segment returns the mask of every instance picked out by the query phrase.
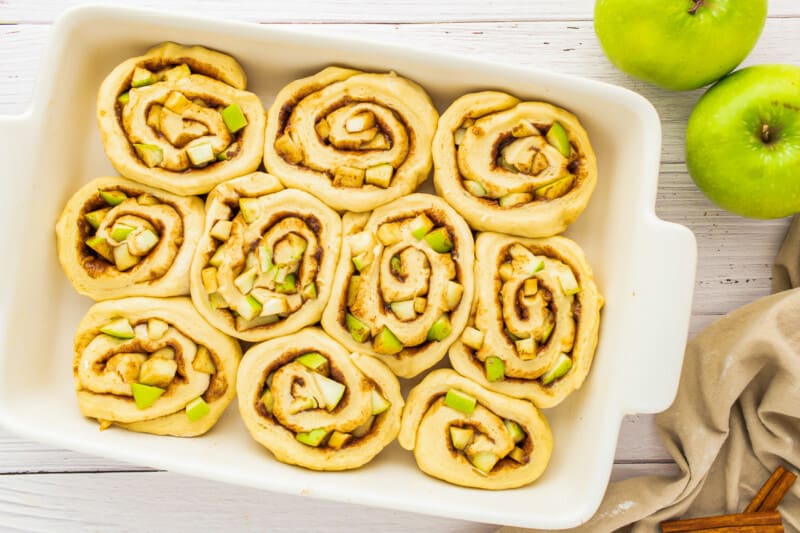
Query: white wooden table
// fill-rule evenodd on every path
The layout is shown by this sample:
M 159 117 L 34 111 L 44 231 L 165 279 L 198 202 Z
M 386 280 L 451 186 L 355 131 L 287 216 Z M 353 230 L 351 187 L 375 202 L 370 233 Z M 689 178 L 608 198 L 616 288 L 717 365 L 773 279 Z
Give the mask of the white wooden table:
M 542 67 L 619 84 L 640 92 L 654 103 L 662 118 L 664 137 L 657 209 L 660 217 L 689 226 L 696 234 L 699 247 L 699 264 L 691 326 L 693 334 L 721 315 L 769 292 L 771 264 L 789 221 L 755 221 L 742 219 L 716 208 L 700 194 L 691 181 L 685 167 L 683 134 L 688 114 L 702 92 L 667 93 L 623 76 L 606 61 L 592 30 L 592 0 L 553 1 L 549 0 L 410 0 L 406 1 L 312 0 L 273 1 L 141 0 L 103 2 L 197 13 L 264 24 L 296 24 L 312 32 L 361 36 L 434 50 L 445 50 L 514 64 Z M 0 429 L 0 530 L 176 530 L 363 531 L 407 531 L 421 529 L 452 531 L 491 531 L 491 526 L 273 494 L 206 481 L 56 449 L 22 440 Z M 0 114 L 21 114 L 29 101 L 39 62 L 53 19 L 76 0 L 0 0 Z M 648 473 L 668 473 L 677 471 L 657 438 L 651 415 L 626 418 L 619 440 L 613 479 Z M 800 63 L 800 3 L 795 0 L 771 0 L 769 19 L 758 45 L 745 63 Z

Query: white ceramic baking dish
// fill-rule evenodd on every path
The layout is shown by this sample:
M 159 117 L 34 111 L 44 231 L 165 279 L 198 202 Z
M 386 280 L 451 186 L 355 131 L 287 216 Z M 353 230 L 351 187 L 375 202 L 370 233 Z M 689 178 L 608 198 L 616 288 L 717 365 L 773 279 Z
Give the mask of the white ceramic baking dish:
M 555 73 L 354 40 L 319 36 L 252 25 L 129 10 L 91 7 L 71 10 L 54 25 L 30 110 L 20 117 L 4 117 L 0 123 L 0 158 L 3 162 L 0 229 L 5 257 L 0 278 L 0 422 L 22 436 L 97 455 L 268 490 L 486 522 L 545 528 L 565 528 L 589 519 L 598 506 L 609 479 L 621 418 L 626 414 L 653 412 L 667 408 L 675 395 L 687 335 L 696 260 L 695 238 L 686 228 L 659 220 L 654 213 L 660 150 L 660 121 L 653 107 L 642 97 L 622 88 Z M 201 44 L 231 53 L 243 64 L 253 89 L 268 107 L 280 86 L 332 63 L 379 71 L 393 70 L 424 85 L 441 111 L 462 93 L 489 88 L 505 90 L 523 98 L 549 100 L 578 114 L 589 133 L 599 160 L 600 181 L 588 208 L 567 233 L 585 249 L 606 299 L 595 365 L 584 387 L 557 408 L 546 412 L 555 433 L 555 450 L 547 472 L 534 485 L 511 491 L 490 492 L 456 487 L 421 474 L 411 455 L 394 443 L 367 467 L 348 473 L 317 473 L 281 464 L 248 436 L 233 403 L 214 431 L 197 439 L 164 438 L 114 429 L 100 433 L 95 422 L 80 417 L 74 396 L 71 369 L 73 331 L 90 302 L 73 291 L 57 263 L 54 229 L 55 219 L 71 194 L 92 177 L 114 173 L 104 155 L 95 122 L 95 97 L 102 78 L 118 63 L 164 40 Z

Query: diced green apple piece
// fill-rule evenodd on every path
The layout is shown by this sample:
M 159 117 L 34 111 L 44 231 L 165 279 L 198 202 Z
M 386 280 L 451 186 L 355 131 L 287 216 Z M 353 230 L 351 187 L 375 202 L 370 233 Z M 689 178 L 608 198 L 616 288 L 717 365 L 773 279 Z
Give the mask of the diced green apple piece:
M 427 341 L 441 341 L 451 334 L 452 328 L 448 315 L 441 315 L 431 326 L 427 334 Z
M 449 389 L 445 396 L 444 403 L 449 407 L 466 414 L 471 415 L 474 411 L 477 404 L 477 399 L 457 389 Z
M 133 146 L 139 158 L 150 168 L 155 167 L 163 161 L 163 151 L 159 146 L 151 144 L 134 143 Z
M 360 285 L 361 281 L 361 277 L 357 275 L 353 275 L 350 279 L 349 283 L 347 287 L 347 297 L 346 301 L 347 307 L 352 307 L 355 303 Z
M 131 87 L 136 88 L 146 86 L 155 83 L 157 79 L 153 72 L 143 68 L 139 67 L 135 67 L 132 77 L 131 83 Z
M 105 238 L 95 236 L 88 239 L 87 238 L 86 245 L 94 251 L 104 259 L 113 264 L 113 249 Z
M 217 160 L 210 143 L 201 143 L 186 148 L 187 155 L 193 165 L 197 167 L 203 166 L 211 162 Z
M 225 299 L 218 291 L 213 293 L 209 294 L 209 305 L 213 310 L 224 309 L 228 308 L 229 306 L 228 302 Z
M 217 268 L 213 267 L 206 267 L 201 272 L 201 278 L 204 290 L 209 294 L 214 293 L 218 290 L 217 272 Z
M 538 292 L 538 280 L 535 278 L 531 278 L 525 280 L 523 284 L 523 296 L 528 297 L 535 296 Z
M 316 283 L 311 281 L 309 284 L 305 285 L 302 289 L 301 293 L 304 299 L 316 299 L 318 295 Z
M 235 310 L 246 320 L 252 320 L 260 314 L 262 307 L 259 301 L 250 295 L 249 295 L 242 299 L 242 304 Z
M 420 314 L 424 313 L 427 306 L 427 299 L 423 297 L 414 297 L 414 309 L 416 313 Z
M 120 94 L 117 99 L 120 105 L 124 106 L 127 105 L 130 99 L 130 95 L 128 91 L 127 91 Z
M 118 242 L 124 241 L 131 232 L 136 228 L 132 226 L 117 222 L 112 228 L 110 233 L 110 237 L 114 240 Z
M 534 192 L 536 197 L 540 199 L 553 200 L 562 196 L 568 193 L 572 187 L 574 180 L 574 176 L 570 174 L 557 180 L 556 181 L 538 188 Z
M 565 157 L 570 157 L 571 148 L 567 132 L 561 124 L 556 121 L 551 126 L 546 135 L 546 139 L 548 143 L 556 148 Z
M 499 198 L 498 201 L 500 207 L 514 207 L 522 205 L 530 202 L 533 200 L 533 196 L 528 193 L 510 193 Z
M 461 128 L 456 129 L 453 135 L 453 141 L 456 146 L 459 146 L 463 141 L 464 136 L 466 132 L 466 128 L 461 127 Z
M 361 425 L 352 431 L 352 435 L 357 438 L 360 438 L 364 436 L 369 433 L 375 420 L 376 416 L 372 415 Z
M 416 317 L 416 313 L 414 309 L 414 300 L 407 300 L 403 301 L 392 302 L 390 305 L 392 312 L 396 315 L 398 319 L 405 321 L 412 320 Z
M 140 262 L 140 258 L 131 254 L 128 249 L 127 245 L 122 244 L 115 247 L 113 252 L 115 267 L 121 272 L 128 270 Z
M 209 264 L 212 266 L 217 267 L 221 266 L 223 262 L 225 253 L 223 247 L 221 246 L 216 249 L 216 251 L 209 260 Z
M 294 261 L 300 260 L 303 256 L 307 248 L 308 244 L 306 239 L 294 233 L 289 233 L 286 237 L 287 242 L 289 243 L 290 259 Z
M 543 385 L 547 385 L 562 377 L 572 368 L 573 364 L 572 359 L 562 352 L 554 365 L 540 378 Z
M 505 377 L 505 366 L 504 362 L 500 357 L 490 356 L 484 360 L 485 373 L 486 377 L 489 382 L 494 382 L 503 381 Z
M 174 360 L 176 355 L 175 349 L 170 346 L 166 346 L 150 354 L 150 358 L 155 359 Z
M 150 357 L 141 364 L 139 372 L 139 383 L 162 388 L 167 388 L 175 376 L 177 369 L 177 365 L 176 361 L 168 359 Z
M 414 218 L 410 224 L 411 234 L 415 239 L 420 240 L 434 227 L 434 223 L 423 213 Z
M 274 398 L 269 387 L 263 393 L 261 399 L 262 404 L 263 404 L 265 409 L 268 413 L 272 412 L 274 404 Z
M 452 310 L 456 308 L 461 300 L 464 291 L 464 287 L 459 283 L 452 281 L 448 281 L 446 287 L 446 302 L 449 310 Z
M 533 337 L 527 337 L 529 338 L 520 339 L 515 341 L 515 345 L 520 359 L 527 360 L 534 358 L 536 354 L 537 350 L 537 343 Z
M 245 127 L 248 123 L 246 118 L 240 107 L 237 103 L 233 103 L 222 109 L 221 114 L 224 122 L 230 133 L 235 133 Z
M 362 272 L 371 265 L 374 259 L 374 255 L 370 250 L 354 257 L 352 259 L 353 264 L 358 271 Z
M 541 340 L 540 339 L 541 344 L 545 344 L 551 335 L 555 325 L 554 323 L 550 322 L 548 324 L 543 332 Z
M 505 282 L 509 281 L 513 277 L 514 273 L 513 267 L 511 263 L 504 263 L 499 266 L 498 272 L 502 281 Z
M 206 403 L 202 397 L 197 397 L 186 405 L 185 411 L 187 416 L 191 422 L 195 422 L 205 416 L 210 412 L 210 406 Z
M 517 138 L 533 136 L 541 136 L 541 134 L 537 128 L 530 122 L 526 120 L 521 120 L 517 125 L 512 128 L 512 135 Z
M 89 212 L 84 215 L 85 219 L 95 231 L 100 225 L 105 217 L 112 208 L 108 207 Z
M 229 160 L 236 156 L 240 150 L 240 145 L 238 141 L 232 143 L 226 148 L 216 155 L 216 159 L 219 161 L 224 161 Z
M 190 76 L 191 75 L 191 71 L 190 67 L 186 64 L 180 64 L 168 70 L 164 71 L 163 76 L 164 80 L 169 81 L 173 81 Z
M 131 388 L 135 404 L 138 409 L 146 409 L 155 403 L 157 399 L 164 395 L 165 389 L 153 386 L 146 385 L 138 383 L 132 383 Z
M 379 415 L 388 410 L 391 406 L 391 402 L 385 398 L 376 390 L 372 388 L 371 397 L 372 410 L 371 413 L 373 415 Z
M 453 243 L 446 228 L 440 227 L 426 234 L 424 237 L 426 241 L 433 250 L 439 253 L 449 253 L 453 248 Z
M 512 420 L 504 419 L 504 424 L 506 428 L 509 432 L 513 440 L 517 444 L 526 439 L 526 435 L 518 423 Z
M 483 344 L 484 338 L 484 333 L 476 328 L 467 326 L 461 336 L 461 340 L 464 345 L 474 350 L 480 350 Z
M 325 403 L 325 407 L 329 412 L 334 410 L 341 400 L 346 390 L 346 386 L 319 373 L 315 373 L 314 377 L 323 399 Z
M 266 245 L 262 244 L 257 249 L 257 253 L 259 268 L 262 273 L 268 272 L 274 265 L 273 261 L 272 252 Z
M 355 256 L 372 250 L 375 243 L 373 236 L 369 231 L 362 231 L 348 237 L 348 241 L 350 246 L 351 255 Z
M 572 271 L 568 269 L 558 269 L 557 274 L 561 287 L 565 295 L 570 296 L 579 293 L 581 290 L 576 278 Z
M 472 195 L 476 197 L 485 197 L 487 194 L 485 187 L 480 183 L 476 181 L 466 180 L 463 183 L 464 189 Z
M 402 240 L 401 226 L 395 222 L 388 222 L 383 224 L 378 228 L 377 237 L 384 246 L 389 246 Z
M 306 432 L 300 432 L 296 434 L 296 440 L 306 445 L 313 447 L 319 447 L 328 435 L 328 431 L 323 428 L 319 428 Z
M 135 234 L 127 240 L 128 251 L 133 255 L 138 256 L 143 256 L 150 252 L 159 242 L 159 238 L 156 233 L 149 229 L 145 229 Z
M 362 343 L 368 341 L 370 334 L 370 329 L 367 324 L 366 324 L 348 312 L 345 317 L 345 324 L 353 339 L 357 342 Z
M 280 315 L 287 313 L 288 309 L 286 298 L 282 296 L 273 296 L 267 290 L 266 294 L 269 295 L 265 298 L 259 295 L 256 295 L 256 290 L 253 290 L 253 296 L 262 303 L 262 309 L 260 313 L 261 316 Z
M 515 447 L 508 455 L 511 459 L 518 463 L 523 464 L 525 463 L 525 453 L 520 447 Z
M 295 361 L 305 366 L 313 371 L 324 375 L 328 375 L 330 370 L 328 358 L 317 352 L 308 352 L 296 358 Z
M 296 275 L 292 273 L 287 274 L 282 282 L 276 284 L 275 291 L 280 293 L 287 294 L 292 294 L 297 292 Z
M 134 338 L 135 334 L 133 328 L 127 318 L 120 318 L 113 321 L 100 328 L 101 332 L 116 338 L 125 339 L 129 339 Z
M 200 346 L 198 349 L 192 364 L 193 369 L 199 372 L 207 374 L 212 374 L 216 373 L 216 367 L 210 354 L 208 348 L 204 346 Z
M 398 276 L 403 275 L 402 268 L 402 262 L 399 256 L 393 256 L 390 260 L 390 269 L 392 273 Z
M 152 340 L 160 340 L 166 333 L 169 327 L 168 323 L 159 319 L 152 318 L 148 322 L 147 326 L 148 328 L 148 337 Z
M 394 171 L 394 169 L 390 163 L 383 163 L 366 169 L 365 176 L 365 182 L 383 188 L 389 187 Z
M 403 345 L 391 330 L 388 327 L 384 326 L 375 337 L 373 341 L 373 349 L 380 354 L 391 355 L 399 353 L 403 349 Z
M 453 447 L 458 450 L 464 450 L 468 444 L 472 441 L 474 434 L 474 429 L 470 427 L 462 428 L 454 426 L 450 426 L 450 436 Z
M 484 474 L 488 474 L 493 468 L 500 458 L 496 454 L 489 452 L 480 452 L 469 458 L 474 467 Z
M 256 270 L 252 268 L 243 272 L 238 276 L 234 280 L 234 284 L 237 288 L 242 294 L 247 294 L 251 292 L 253 288 L 257 274 Z
M 249 224 L 255 221 L 261 213 L 261 201 L 257 198 L 239 198 L 239 208 L 243 218 L 246 223 Z
M 192 106 L 192 102 L 181 93 L 176 91 L 171 91 L 164 103 L 164 107 L 178 114 L 182 114 L 186 110 Z
M 351 435 L 348 433 L 344 433 L 334 430 L 331 435 L 328 441 L 327 446 L 333 449 L 338 450 L 345 446 L 350 439 L 351 439 Z
M 230 236 L 232 226 L 232 222 L 229 220 L 218 220 L 213 226 L 210 232 L 210 236 L 215 239 L 222 241 L 226 241 Z
M 118 205 L 128 198 L 124 192 L 117 190 L 108 190 L 110 191 L 98 190 L 99 194 L 102 199 L 110 206 L 114 206 Z

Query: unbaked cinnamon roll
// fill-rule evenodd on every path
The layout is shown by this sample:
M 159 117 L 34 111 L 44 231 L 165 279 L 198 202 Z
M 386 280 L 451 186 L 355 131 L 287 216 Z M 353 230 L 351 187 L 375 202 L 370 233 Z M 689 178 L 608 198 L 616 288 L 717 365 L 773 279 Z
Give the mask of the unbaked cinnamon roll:
M 236 387 L 236 373 L 241 353 L 238 343 L 210 326 L 198 315 L 188 298 L 127 298 L 100 302 L 91 307 L 80 323 L 75 336 L 73 372 L 79 407 L 84 416 L 97 419 L 102 429 L 116 425 L 132 431 L 185 437 L 201 435 L 213 427 L 235 395 Z
M 464 95 L 451 104 L 440 119 L 434 141 L 433 155 L 435 168 L 434 181 L 437 192 L 444 198 L 477 230 L 493 231 L 529 237 L 544 237 L 563 232 L 586 207 L 597 181 L 597 162 L 587 134 L 577 118 L 565 110 L 545 102 L 522 102 L 506 93 L 486 91 Z
M 371 214 L 348 213 L 344 217 L 344 240 L 334 282 L 334 289 L 322 318 L 322 326 L 332 336 L 351 350 L 370 354 L 380 358 L 400 377 L 413 377 L 437 363 L 466 326 L 473 294 L 473 238 L 469 227 L 441 198 L 427 194 L 413 194 L 377 209 Z
M 400 426 L 400 417 L 404 403 L 397 379 L 383 363 L 369 356 L 348 351 L 318 328 L 307 328 L 297 333 L 255 345 L 245 355 L 240 368 L 238 386 L 239 410 L 247 428 L 253 438 L 269 450 L 279 461 L 315 470 L 345 470 L 357 468 L 369 462 L 396 437 Z
M 403 448 L 413 451 L 419 468 L 429 475 L 457 485 L 494 490 L 515 488 L 532 483 L 543 473 L 550 459 L 553 446 L 553 438 L 547 419 L 529 402 L 509 397 L 486 389 L 448 369 L 440 369 L 430 373 L 409 393 L 404 411 L 398 441 Z
M 248 341 L 261 341 L 294 332 L 319 320 L 332 289 L 332 282 L 341 241 L 341 221 L 338 214 L 314 197 L 302 191 L 284 189 L 275 177 L 263 173 L 255 173 L 218 185 L 207 197 L 205 229 L 193 260 L 191 272 L 191 292 L 194 303 L 202 315 L 213 325 L 227 334 Z
M 105 151 L 117 171 L 128 178 L 178 194 L 205 194 L 220 182 L 257 170 L 262 158 L 265 123 L 265 112 L 258 96 L 246 90 L 246 75 L 235 59 L 223 53 L 198 46 L 189 47 L 167 42 L 153 48 L 143 55 L 126 60 L 115 68 L 104 80 L 99 90 L 97 107 L 98 123 Z
M 203 204 L 197 197 L 183 197 L 117 177 L 102 177 L 91 181 L 72 196 L 59 218 L 56 227 L 59 260 L 64 271 L 77 291 L 96 300 L 101 300 L 131 296 L 155 296 L 164 297 L 189 294 L 188 275 L 193 253 L 202 232 L 203 218 Z
M 297 188 L 313 194 L 335 209 L 359 212 L 368 211 L 414 191 L 426 178 L 431 168 L 431 143 L 439 115 L 424 90 L 418 85 L 393 73 L 379 74 L 330 66 L 315 75 L 292 82 L 279 92 L 269 111 L 264 156 L 265 167 L 288 187 Z
M 475 273 L 476 299 L 470 324 L 449 351 L 451 363 L 458 372 L 488 388 L 510 396 L 528 399 L 541 408 L 554 407 L 582 385 L 591 367 L 598 339 L 600 312 L 603 302 L 584 253 L 576 243 L 564 237 L 537 239 L 518 238 L 492 233 L 480 233 L 476 241 L 476 262 Z

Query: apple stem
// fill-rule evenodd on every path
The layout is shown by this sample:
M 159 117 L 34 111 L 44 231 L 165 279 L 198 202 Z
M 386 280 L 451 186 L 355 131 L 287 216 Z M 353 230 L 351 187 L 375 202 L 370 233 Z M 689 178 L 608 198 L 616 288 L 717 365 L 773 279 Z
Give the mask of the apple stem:
M 693 15 L 697 14 L 696 13 L 699 9 L 704 4 L 705 0 L 693 0 L 694 4 L 688 11 L 689 14 Z
M 762 140 L 765 144 L 769 144 L 771 141 L 771 135 L 770 128 L 768 124 L 762 124 L 761 131 L 761 138 Z

